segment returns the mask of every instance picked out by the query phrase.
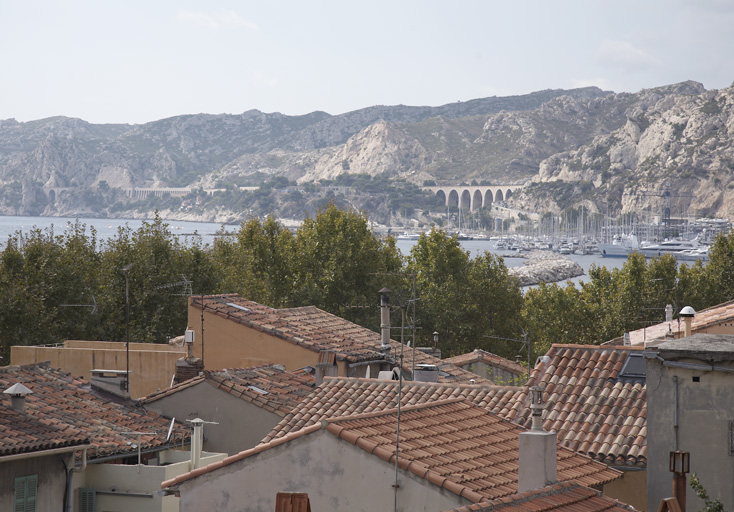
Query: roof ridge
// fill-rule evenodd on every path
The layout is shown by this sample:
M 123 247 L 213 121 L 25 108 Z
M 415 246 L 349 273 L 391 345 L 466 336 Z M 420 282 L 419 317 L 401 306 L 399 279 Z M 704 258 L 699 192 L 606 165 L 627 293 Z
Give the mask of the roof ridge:
M 400 408 L 396 407 L 353 415 L 346 415 L 329 417 L 321 420 L 321 425 L 325 427 L 329 424 L 353 420 L 358 420 L 390 415 L 400 412 L 408 412 L 416 410 L 425 409 L 446 405 L 458 402 L 465 402 L 470 407 L 477 407 L 464 397 L 455 397 L 451 398 L 417 404 L 401 406 Z
M 558 348 L 581 349 L 587 349 L 618 350 L 622 350 L 639 351 L 644 350 L 644 347 L 639 346 L 625 345 L 604 345 L 582 344 L 557 344 L 555 343 L 551 345 L 551 348 Z
M 321 425 L 317 424 L 302 429 L 273 440 L 267 443 L 263 443 L 251 448 L 225 458 L 217 462 L 215 462 L 180 475 L 172 479 L 167 480 L 161 483 L 161 488 L 164 489 L 209 472 L 231 464 L 262 452 L 321 429 Z
M 477 383 L 473 384 L 462 382 L 432 382 L 408 380 L 403 380 L 403 386 L 408 385 L 432 387 L 453 388 L 451 389 L 465 388 L 469 389 L 514 390 L 520 389 L 526 386 L 519 386 Z M 342 382 L 347 381 L 370 383 L 376 383 L 380 385 L 399 385 L 400 380 L 379 380 L 374 378 L 358 377 L 330 376 L 324 376 L 324 382 L 334 381 L 338 381 Z

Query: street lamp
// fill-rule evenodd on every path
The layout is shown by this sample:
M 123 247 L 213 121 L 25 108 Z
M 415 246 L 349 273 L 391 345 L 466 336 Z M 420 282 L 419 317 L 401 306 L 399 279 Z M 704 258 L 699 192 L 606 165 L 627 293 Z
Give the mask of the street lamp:
M 130 263 L 121 269 L 125 276 L 125 290 L 126 312 L 126 375 L 124 387 L 124 390 L 129 393 L 130 389 L 129 382 L 129 348 L 130 336 L 129 313 L 129 273 L 134 264 Z

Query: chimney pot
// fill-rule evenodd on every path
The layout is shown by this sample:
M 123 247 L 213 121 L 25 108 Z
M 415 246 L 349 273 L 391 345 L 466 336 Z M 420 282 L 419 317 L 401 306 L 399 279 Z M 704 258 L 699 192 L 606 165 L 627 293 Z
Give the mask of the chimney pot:
M 543 431 L 542 420 L 542 416 L 545 405 L 543 402 L 543 388 L 539 386 L 533 386 L 530 388 L 531 396 L 531 406 L 530 404 L 531 411 L 532 423 L 531 430 L 541 432 Z
M 32 391 L 21 383 L 17 383 L 12 386 L 4 391 L 3 393 L 11 396 L 11 407 L 15 410 L 24 414 L 25 410 L 25 396 L 32 393 Z
M 684 322 L 684 336 L 687 337 L 691 335 L 691 328 L 692 320 L 696 312 L 691 306 L 687 306 L 680 310 L 679 316 L 683 318 Z

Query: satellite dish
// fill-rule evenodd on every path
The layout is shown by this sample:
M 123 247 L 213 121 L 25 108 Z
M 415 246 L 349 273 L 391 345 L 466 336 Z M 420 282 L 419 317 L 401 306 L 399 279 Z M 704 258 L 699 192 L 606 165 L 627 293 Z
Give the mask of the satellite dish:
M 175 416 L 172 420 L 168 430 L 168 433 L 165 442 L 168 442 L 171 436 L 175 420 Z

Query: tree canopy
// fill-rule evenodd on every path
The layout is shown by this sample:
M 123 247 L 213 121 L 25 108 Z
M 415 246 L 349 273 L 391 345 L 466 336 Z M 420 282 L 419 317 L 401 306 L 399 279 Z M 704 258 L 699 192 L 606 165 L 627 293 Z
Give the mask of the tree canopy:
M 509 274 L 502 258 L 487 252 L 472 258 L 456 238 L 437 228 L 423 234 L 408 255 L 401 256 L 392 237 L 376 238 L 365 215 L 351 209 L 343 209 L 327 204 L 293 233 L 272 217 L 244 222 L 233 236 L 222 233 L 212 245 L 204 245 L 198 237 L 181 242 L 158 216 L 136 229 L 122 228 L 110 239 L 100 244 L 94 232 L 78 222 L 59 235 L 52 228 L 11 235 L 0 257 L 0 354 L 7 363 L 10 345 L 59 343 L 66 339 L 126 340 L 125 289 L 129 284 L 131 341 L 165 343 L 169 337 L 183 334 L 187 321 L 186 294 L 237 293 L 244 297 L 276 308 L 312 305 L 377 331 L 379 327 L 379 290 L 384 287 L 393 289 L 392 304 L 410 310 L 409 327 L 416 327 L 418 345 L 432 345 L 433 332 L 438 332 L 440 347 L 446 356 L 481 348 L 511 358 L 520 352 L 517 340 L 525 338 L 532 342 L 532 356 L 542 355 L 553 342 L 598 344 L 648 324 L 663 322 L 665 305 L 672 304 L 676 312 L 687 304 L 699 310 L 734 298 L 734 235 L 718 237 L 707 264 L 680 265 L 670 256 L 646 260 L 642 255 L 632 254 L 621 269 L 592 266 L 585 284 L 543 284 L 523 291 Z

